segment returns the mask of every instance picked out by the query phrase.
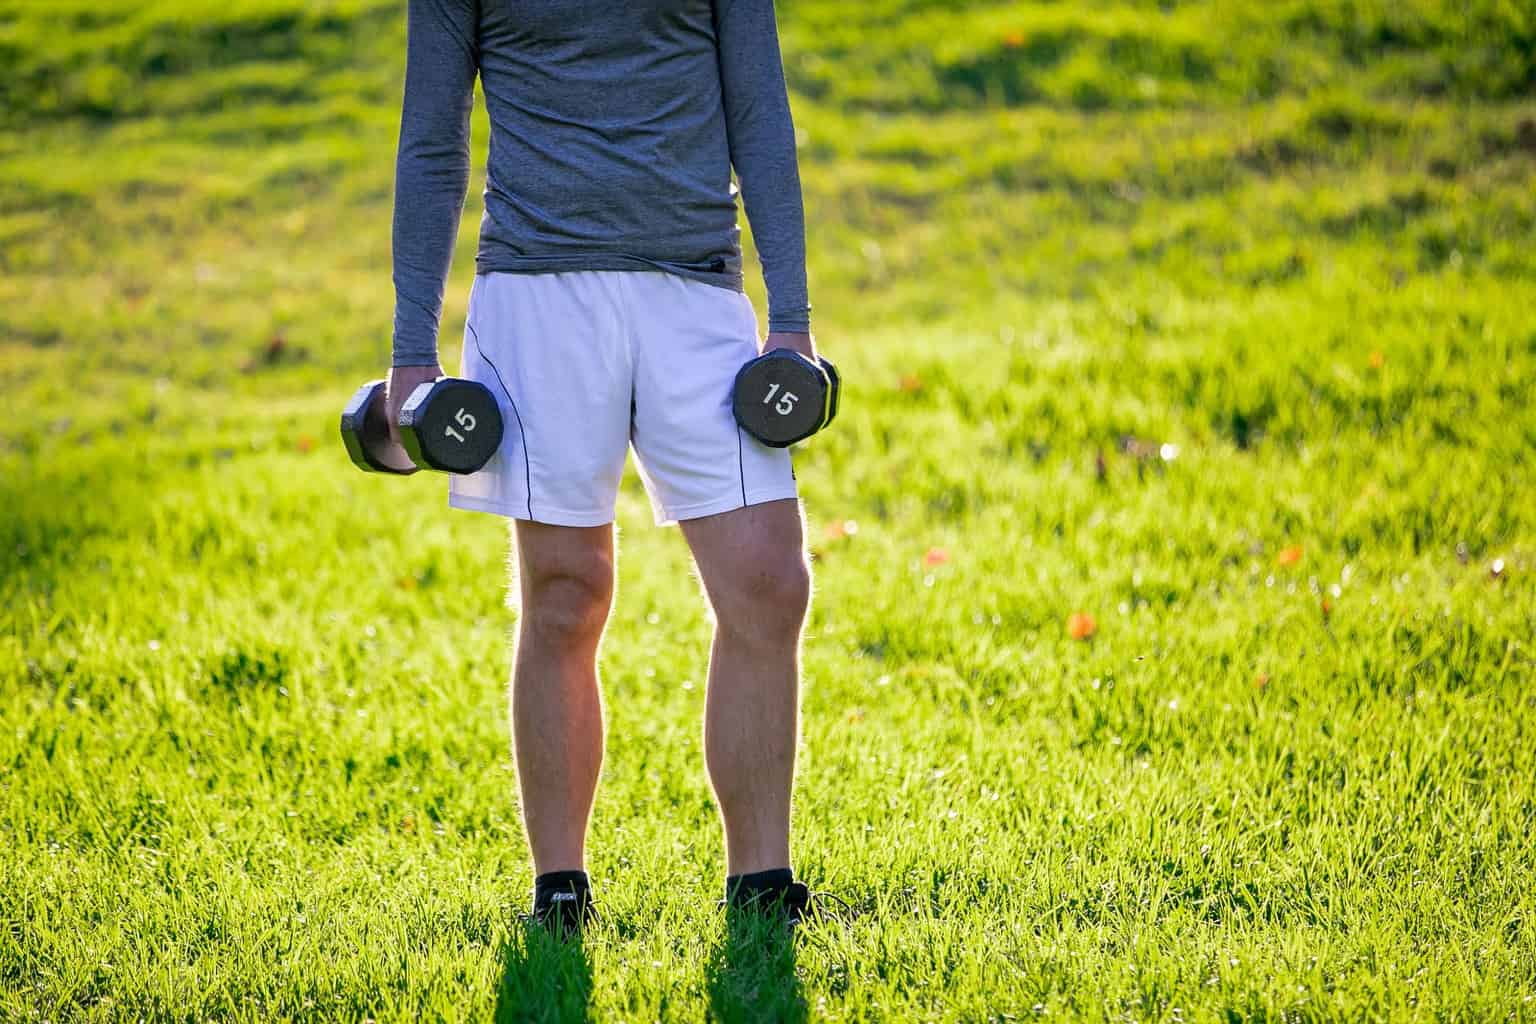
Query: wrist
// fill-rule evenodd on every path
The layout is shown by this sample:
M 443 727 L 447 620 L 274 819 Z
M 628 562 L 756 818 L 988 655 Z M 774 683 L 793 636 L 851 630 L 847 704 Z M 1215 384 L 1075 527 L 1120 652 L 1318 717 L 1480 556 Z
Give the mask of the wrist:
M 771 331 L 765 340 L 763 347 L 765 352 L 777 349 L 790 349 L 809 359 L 815 360 L 817 356 L 814 338 L 808 331 Z

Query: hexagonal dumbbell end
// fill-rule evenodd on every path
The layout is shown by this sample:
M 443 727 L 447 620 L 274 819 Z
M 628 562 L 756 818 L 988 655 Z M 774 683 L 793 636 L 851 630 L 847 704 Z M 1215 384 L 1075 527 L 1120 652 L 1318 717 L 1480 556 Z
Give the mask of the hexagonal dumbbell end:
M 402 466 L 388 462 L 384 454 L 389 448 L 389 435 L 386 411 L 386 380 L 377 380 L 362 385 L 347 404 L 341 415 L 340 428 L 345 447 L 353 463 L 364 471 L 408 475 L 416 472 L 416 466 Z
M 823 424 L 823 428 L 831 423 L 837 416 L 840 405 L 840 376 L 834 364 L 829 360 L 823 357 L 819 357 L 820 364 L 828 379 L 829 389 L 827 418 Z
M 480 383 L 457 378 L 443 377 L 418 386 L 400 410 L 399 425 L 402 443 L 416 466 L 450 473 L 465 474 L 476 472 L 488 462 L 500 446 L 504 425 L 500 410 L 491 391 Z
M 733 391 L 733 413 L 739 425 L 762 443 L 771 447 L 787 447 L 811 436 L 827 422 L 830 387 L 828 375 L 818 364 L 789 349 L 775 349 L 750 361 L 738 372 Z

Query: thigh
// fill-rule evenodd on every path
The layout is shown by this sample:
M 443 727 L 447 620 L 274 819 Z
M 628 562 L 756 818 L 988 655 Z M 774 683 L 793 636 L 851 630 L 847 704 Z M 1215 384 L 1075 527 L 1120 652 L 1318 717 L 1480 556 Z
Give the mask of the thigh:
M 450 503 L 457 507 L 494 512 L 522 520 L 571 527 L 597 526 L 611 521 L 628 444 L 633 372 L 624 327 L 621 297 L 611 276 L 593 273 L 556 274 L 487 274 L 476 278 L 465 331 L 463 374 L 488 386 L 501 402 L 506 434 L 499 452 L 481 472 L 450 480 Z
M 728 610 L 755 595 L 776 596 L 804 588 L 808 578 L 801 507 L 797 500 L 786 499 L 767 502 L 680 523 L 710 601 L 717 610 Z
M 567 527 L 528 521 L 517 521 L 513 530 L 517 556 L 514 568 L 515 580 L 525 611 L 536 606 L 541 595 L 556 589 L 568 591 L 606 609 L 612 597 L 615 575 L 615 546 L 613 524 L 590 527 Z
M 797 497 L 790 452 L 764 446 L 738 428 L 730 406 L 736 372 L 758 353 L 757 322 L 749 300 L 741 293 L 664 273 L 630 274 L 635 374 L 633 445 L 658 523 L 691 520 L 757 504 Z

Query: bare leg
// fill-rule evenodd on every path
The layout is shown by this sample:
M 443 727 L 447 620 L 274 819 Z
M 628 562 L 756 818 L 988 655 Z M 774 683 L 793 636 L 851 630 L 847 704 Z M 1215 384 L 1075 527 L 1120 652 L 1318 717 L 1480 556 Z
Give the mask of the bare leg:
M 681 524 L 700 571 L 716 621 L 706 697 L 705 758 L 725 828 L 728 876 L 790 867 L 789 835 L 791 795 L 798 730 L 799 640 L 809 602 L 810 580 L 798 502 L 784 499 Z
M 603 755 L 603 724 L 596 656 L 612 602 L 614 583 L 613 527 L 569 528 L 519 521 L 516 525 L 521 601 L 511 698 L 514 744 L 524 820 L 536 874 L 584 869 L 584 842 Z

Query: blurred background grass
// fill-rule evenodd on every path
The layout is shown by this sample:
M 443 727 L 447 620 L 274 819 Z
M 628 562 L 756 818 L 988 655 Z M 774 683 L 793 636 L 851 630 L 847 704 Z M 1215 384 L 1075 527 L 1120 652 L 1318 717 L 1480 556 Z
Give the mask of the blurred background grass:
M 1449 269 L 1495 280 L 1528 276 L 1535 205 L 1529 170 L 1536 151 L 1536 21 L 1531 5 L 1506 2 L 989 4 L 871 2 L 858 6 L 801 0 L 783 5 L 784 39 L 805 165 L 818 322 L 829 334 L 873 327 L 1008 321 L 1029 300 L 1089 297 L 1151 280 L 1197 298 L 1304 278 L 1310 285 L 1356 275 L 1385 291 L 1412 275 Z M 0 7 L 0 118 L 0 318 L 10 364 L 58 370 L 108 358 L 130 376 L 174 351 L 180 379 L 236 387 L 241 368 L 272 337 L 290 342 L 275 362 L 302 354 L 330 375 L 380 359 L 389 306 L 387 217 L 402 42 L 398 4 L 380 2 L 64 3 Z M 88 308 L 111 344 L 85 344 L 71 315 Z M 469 272 L 477 214 L 468 214 L 456 265 L 460 284 Z

